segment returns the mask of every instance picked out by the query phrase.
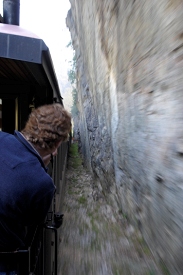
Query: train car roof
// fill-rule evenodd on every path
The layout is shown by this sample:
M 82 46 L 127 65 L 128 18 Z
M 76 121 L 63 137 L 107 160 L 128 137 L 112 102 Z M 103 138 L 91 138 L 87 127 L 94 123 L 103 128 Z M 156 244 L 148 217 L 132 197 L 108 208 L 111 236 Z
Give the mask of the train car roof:
M 40 39 L 40 37 L 33 33 L 23 28 L 22 28 L 19 26 L 14 25 L 6 24 L 1 23 L 0 26 L 0 33 L 3 33 L 17 35 L 27 37 Z
M 27 82 L 45 87 L 52 90 L 55 97 L 61 98 L 60 92 L 54 68 L 49 49 L 43 40 L 35 34 L 29 31 L 18 26 L 5 24 L 0 23 L 0 78 L 1 82 L 5 83 L 10 81 L 19 82 Z

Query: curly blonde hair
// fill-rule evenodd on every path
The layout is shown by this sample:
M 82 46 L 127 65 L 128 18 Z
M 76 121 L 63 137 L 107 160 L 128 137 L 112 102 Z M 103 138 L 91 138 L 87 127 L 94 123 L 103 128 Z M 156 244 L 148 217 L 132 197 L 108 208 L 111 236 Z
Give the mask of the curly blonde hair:
M 66 141 L 70 132 L 71 128 L 71 116 L 64 108 L 60 103 L 44 105 L 33 110 L 30 115 L 24 129 L 20 132 L 25 135 L 26 139 L 32 143 L 32 144 L 44 149 L 52 149 L 55 145 L 56 142 L 61 141 Z

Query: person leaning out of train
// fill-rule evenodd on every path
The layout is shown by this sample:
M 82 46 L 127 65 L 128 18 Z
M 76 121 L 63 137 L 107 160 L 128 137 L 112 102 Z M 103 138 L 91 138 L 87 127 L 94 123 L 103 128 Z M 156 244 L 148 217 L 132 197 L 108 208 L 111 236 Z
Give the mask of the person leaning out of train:
M 71 127 L 71 115 L 65 110 L 61 104 L 55 103 L 56 104 L 45 105 L 33 110 L 30 115 L 24 129 L 21 132 L 15 131 L 13 135 L 4 132 L 0 132 L 0 195 L 1 193 L 0 203 L 0 274 L 7 274 L 11 275 L 16 274 L 17 263 L 15 258 L 2 257 L 8 252 L 16 251 L 25 246 L 27 229 L 44 221 L 48 212 L 55 191 L 55 187 L 52 179 L 47 172 L 47 166 L 51 159 L 52 155 L 56 155 L 58 149 L 61 143 L 67 140 Z

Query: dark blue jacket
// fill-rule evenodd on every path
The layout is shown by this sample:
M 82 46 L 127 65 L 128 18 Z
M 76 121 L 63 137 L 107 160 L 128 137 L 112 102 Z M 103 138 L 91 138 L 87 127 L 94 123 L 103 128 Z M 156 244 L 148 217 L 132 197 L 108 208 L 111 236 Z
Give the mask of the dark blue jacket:
M 48 211 L 55 191 L 55 187 L 51 178 L 47 173 L 47 170 L 44 165 L 41 158 L 27 141 L 22 136 L 19 132 L 15 131 L 14 135 L 2 132 L 0 132 L 0 250 L 14 250 L 25 245 L 26 227 L 29 226 L 41 223 L 45 218 Z

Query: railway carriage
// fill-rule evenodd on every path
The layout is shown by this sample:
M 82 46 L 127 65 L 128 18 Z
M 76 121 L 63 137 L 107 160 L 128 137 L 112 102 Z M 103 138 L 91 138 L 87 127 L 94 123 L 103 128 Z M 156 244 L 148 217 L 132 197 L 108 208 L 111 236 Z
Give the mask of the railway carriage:
M 42 105 L 57 102 L 63 105 L 63 99 L 61 96 L 56 76 L 49 49 L 42 39 L 30 32 L 24 29 L 19 26 L 19 0 L 4 0 L 3 13 L 0 24 L 0 130 L 10 133 L 13 133 L 15 129 L 20 131 L 24 126 L 26 121 L 32 109 Z M 57 274 L 57 247 L 58 231 L 62 221 L 63 215 L 61 214 L 64 189 L 65 168 L 66 168 L 68 146 L 68 142 L 64 142 L 59 149 L 58 154 L 52 162 L 49 168 L 49 172 L 53 179 L 56 186 L 56 193 L 46 220 L 44 224 L 32 229 L 28 231 L 28 238 L 26 247 L 12 253 L 1 252 L 0 257 L 17 257 L 18 269 L 19 275 L 35 274 L 36 275 L 50 275 Z

